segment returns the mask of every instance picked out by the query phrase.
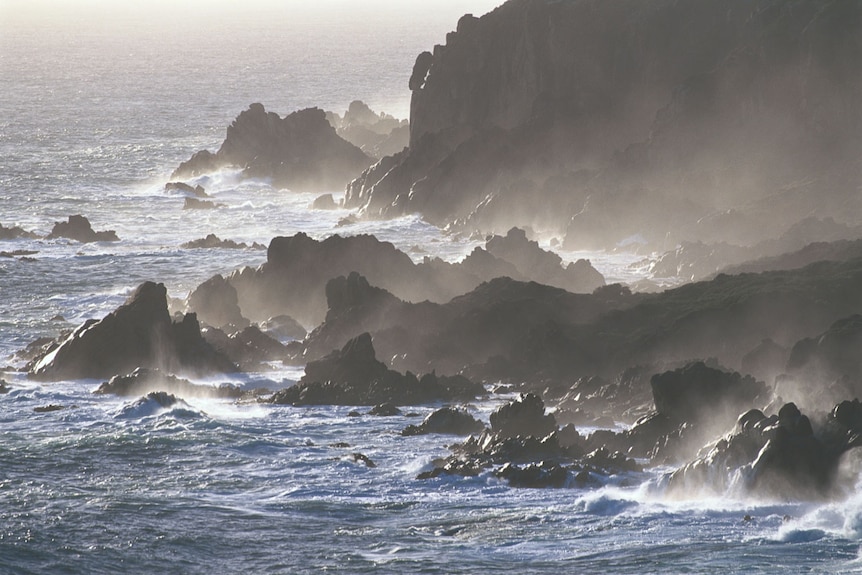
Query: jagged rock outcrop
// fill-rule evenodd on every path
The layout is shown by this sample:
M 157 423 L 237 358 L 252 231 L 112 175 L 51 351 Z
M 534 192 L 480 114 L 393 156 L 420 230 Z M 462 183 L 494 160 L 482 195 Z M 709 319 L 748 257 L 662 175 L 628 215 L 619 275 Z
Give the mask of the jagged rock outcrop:
M 227 280 L 236 288 L 243 315 L 253 320 L 259 320 L 276 315 L 288 314 L 305 325 L 317 325 L 323 320 L 328 308 L 325 286 L 329 280 L 356 272 L 365 277 L 371 284 L 387 290 L 400 299 L 412 302 L 432 301 L 441 303 L 472 290 L 481 283 L 503 275 L 522 280 L 533 280 L 578 292 L 588 292 L 604 285 L 604 278 L 587 260 L 580 260 L 563 267 L 561 258 L 540 248 L 536 242 L 529 241 L 520 230 L 513 230 L 504 238 L 489 238 L 486 249 L 478 248 L 460 263 L 451 263 L 435 258 L 427 258 L 418 265 L 405 253 L 371 235 L 344 237 L 335 235 L 318 242 L 302 232 L 290 237 L 276 237 L 270 243 L 267 254 L 267 262 L 255 270 L 246 269 L 231 275 Z M 491 254 L 493 248 L 499 255 Z
M 240 309 L 236 289 L 222 276 L 218 274 L 201 284 L 190 293 L 187 299 L 187 306 L 190 311 L 194 312 L 201 321 L 214 327 L 233 326 L 240 328 L 247 326 L 249 322 L 242 314 Z
M 205 151 L 198 152 L 174 171 L 171 178 L 190 178 L 225 167 L 240 167 L 248 177 L 272 178 L 274 184 L 296 190 L 330 190 L 341 189 L 353 178 L 371 164 L 372 160 L 357 147 L 341 138 L 327 120 L 324 112 L 314 107 L 294 112 L 282 118 L 273 112 L 267 112 L 262 104 L 256 103 L 240 114 L 227 130 L 226 138 L 215 154 Z
M 491 428 L 483 431 L 478 437 L 472 436 L 462 443 L 449 446 L 454 453 L 444 460 L 436 461 L 432 469 L 419 474 L 418 479 L 429 479 L 444 475 L 474 476 L 490 470 L 494 475 L 507 481 L 511 486 L 539 488 L 574 486 L 587 486 L 600 483 L 594 476 L 607 476 L 639 471 L 640 465 L 620 453 L 610 453 L 603 448 L 587 453 L 587 443 L 572 425 L 559 429 L 553 416 L 545 413 L 543 401 L 534 394 L 527 394 L 501 406 L 491 414 Z
M 667 489 L 672 493 L 684 496 L 696 496 L 704 492 L 723 494 L 734 490 L 783 500 L 816 499 L 830 496 L 843 487 L 837 483 L 838 464 L 843 453 L 860 445 L 859 437 L 862 430 L 862 419 L 858 401 L 845 401 L 835 407 L 824 422 L 813 422 L 792 403 L 784 404 L 775 415 L 767 416 L 755 408 L 740 416 L 733 432 L 718 441 L 703 455 L 669 475 L 666 482 Z
M 79 215 L 71 215 L 66 222 L 57 222 L 53 227 L 51 232 L 46 239 L 65 238 L 72 239 L 84 243 L 106 241 L 119 241 L 117 234 L 112 230 L 95 232 L 89 221 L 86 217 Z
M 837 320 L 855 313 L 862 305 L 862 259 L 845 262 L 821 262 L 802 269 L 720 277 L 655 294 L 635 294 L 611 285 L 590 294 L 572 294 L 558 288 L 503 278 L 481 284 L 477 288 L 442 305 L 430 302 L 414 304 L 386 295 L 356 299 L 354 305 L 340 307 L 331 324 L 328 320 L 289 351 L 297 358 L 314 358 L 328 347 L 317 342 L 339 342 L 358 335 L 356 330 L 371 331 L 380 357 L 389 358 L 391 368 L 423 372 L 435 368 L 446 373 L 462 373 L 476 381 L 517 383 L 522 389 L 547 390 L 552 398 L 562 398 L 580 378 L 603 377 L 594 390 L 585 383 L 582 396 L 565 406 L 569 412 L 588 399 L 585 410 L 598 416 L 624 417 L 629 422 L 645 414 L 641 407 L 650 401 L 650 375 L 685 365 L 694 358 L 715 358 L 714 364 L 738 371 L 743 357 L 767 338 L 790 343 L 824 331 Z
M 144 281 L 121 306 L 100 320 L 88 320 L 68 335 L 59 339 L 27 366 L 31 378 L 50 381 L 65 379 L 98 378 L 109 378 L 115 375 L 129 373 L 138 367 L 159 369 L 168 373 L 186 373 L 198 375 L 233 372 L 238 368 L 226 358 L 217 352 L 202 338 L 198 321 L 194 313 L 187 314 L 177 321 L 172 321 L 167 309 L 167 293 L 164 285 Z
M 344 347 L 319 360 L 309 362 L 306 366 L 304 376 L 296 385 L 273 394 L 271 402 L 278 404 L 307 405 L 323 404 L 338 405 L 376 405 L 387 403 L 398 405 L 409 405 L 439 401 L 470 400 L 484 393 L 484 388 L 460 376 L 438 376 L 433 372 L 424 375 L 420 378 L 409 372 L 403 375 L 390 369 L 377 359 L 370 334 L 364 333 L 346 343 Z
M 443 44 L 419 55 L 408 84 L 412 92 L 409 149 L 369 169 L 349 186 L 345 204 L 375 216 L 419 212 L 432 222 L 466 224 L 490 231 L 528 223 L 538 229 L 567 228 L 568 248 L 609 247 L 637 233 L 659 249 L 669 249 L 684 239 L 695 240 L 701 218 L 735 209 L 752 216 L 741 231 L 751 242 L 774 236 L 784 222 L 810 214 L 848 218 L 859 211 L 858 184 L 862 168 L 857 151 L 862 139 L 862 6 L 852 2 L 781 0 L 714 0 L 698 2 L 615 0 L 598 4 L 589 1 L 511 0 L 483 17 L 464 16 Z M 729 227 L 712 240 L 736 243 L 739 231 Z
M 409 143 L 409 126 L 407 120 L 399 120 L 388 114 L 375 112 L 362 101 L 354 100 L 349 106 L 343 117 L 331 112 L 327 112 L 327 119 L 335 128 L 339 136 L 358 147 L 372 158 L 380 158 L 401 152 Z

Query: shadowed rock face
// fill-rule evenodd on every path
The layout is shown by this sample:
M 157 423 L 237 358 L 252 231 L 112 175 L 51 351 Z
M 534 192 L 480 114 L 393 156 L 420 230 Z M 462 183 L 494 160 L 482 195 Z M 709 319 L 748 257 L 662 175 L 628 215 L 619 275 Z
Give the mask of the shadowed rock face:
M 439 401 L 468 400 L 484 393 L 484 388 L 460 376 L 438 376 L 433 372 L 418 378 L 409 372 L 403 375 L 388 368 L 376 358 L 370 334 L 364 333 L 346 343 L 342 349 L 334 351 L 322 359 L 310 362 L 306 365 L 304 377 L 294 386 L 278 392 L 271 399 L 271 403 L 301 405 L 329 404 L 336 405 L 377 405 L 387 403 L 398 405 L 408 405 Z
M 146 282 L 138 287 L 122 306 L 100 320 L 89 320 L 49 348 L 27 367 L 31 377 L 44 380 L 91 378 L 108 378 L 117 374 L 126 374 L 138 367 L 158 368 L 169 373 L 211 374 L 237 371 L 236 367 L 203 340 L 195 313 L 186 314 L 180 321 L 172 321 L 167 308 L 167 293 L 164 285 Z
M 862 259 L 845 262 L 824 262 L 796 270 L 719 277 L 657 294 L 632 294 L 609 286 L 590 294 L 573 294 L 548 286 L 500 278 L 479 285 L 476 289 L 444 304 L 403 302 L 356 278 L 339 280 L 341 286 L 355 285 L 350 305 L 338 304 L 325 322 L 292 352 L 307 359 L 317 357 L 365 331 L 372 332 L 380 357 L 391 358 L 393 368 L 420 371 L 462 372 L 475 380 L 525 382 L 529 386 L 565 386 L 566 390 L 581 377 L 603 376 L 623 393 L 649 400 L 649 376 L 666 368 L 650 372 L 630 386 L 616 380 L 623 370 L 638 365 L 683 365 L 693 358 L 713 357 L 732 370 L 739 370 L 743 358 L 766 338 L 792 342 L 825 331 L 832 323 L 855 312 L 862 303 Z
M 561 259 L 553 253 L 541 249 L 536 242 L 529 241 L 521 230 L 511 230 L 507 236 L 489 238 L 486 249 L 478 248 L 462 262 L 452 264 L 439 259 L 428 258 L 416 265 L 411 258 L 388 242 L 382 242 L 369 235 L 343 237 L 335 235 L 318 242 L 302 232 L 290 237 L 277 237 L 272 240 L 268 249 L 267 262 L 255 270 L 247 269 L 231 275 L 227 280 L 236 289 L 242 314 L 253 320 L 261 320 L 275 315 L 288 314 L 305 325 L 317 325 L 322 321 L 328 307 L 325 286 L 330 279 L 358 272 L 373 285 L 387 290 L 400 299 L 412 302 L 432 301 L 441 303 L 472 290 L 481 283 L 503 275 L 555 285 L 576 292 L 590 292 L 604 284 L 604 278 L 587 260 L 580 260 L 563 267 Z
M 171 178 L 187 178 L 214 171 L 223 167 L 240 167 L 248 177 L 272 178 L 276 185 L 298 190 L 327 190 L 340 189 L 373 161 L 360 149 L 338 136 L 321 109 L 313 108 L 297 111 L 282 118 L 272 112 L 267 113 L 263 105 L 256 103 L 240 114 L 227 130 L 227 135 L 221 147 L 215 154 L 205 151 L 200 151 L 174 171 Z
M 373 167 L 350 185 L 345 203 L 375 216 L 419 212 L 435 223 L 468 223 L 487 230 L 504 230 L 513 225 L 568 228 L 568 247 L 609 246 L 638 232 L 659 247 L 664 240 L 696 239 L 697 222 L 713 213 L 737 207 L 754 216 L 742 231 L 754 241 L 769 236 L 788 221 L 811 214 L 846 218 L 848 206 L 859 207 L 857 188 L 862 166 L 858 153 L 862 131 L 862 6 L 854 2 L 779 0 L 715 0 L 695 2 L 616 0 L 599 3 L 589 1 L 511 0 L 481 19 L 465 15 L 443 45 L 419 55 L 408 85 L 412 91 L 410 147 L 404 153 L 382 160 L 385 170 Z M 714 240 L 736 242 L 727 229 Z

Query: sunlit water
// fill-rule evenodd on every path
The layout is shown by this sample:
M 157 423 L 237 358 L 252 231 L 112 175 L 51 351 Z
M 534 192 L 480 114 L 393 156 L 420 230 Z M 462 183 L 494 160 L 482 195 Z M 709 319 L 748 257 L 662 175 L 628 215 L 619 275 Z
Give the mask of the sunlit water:
M 415 416 L 349 418 L 345 407 L 294 408 L 193 399 L 172 408 L 91 393 L 100 381 L 33 383 L 18 374 L 6 373 L 12 391 L 0 397 L 0 573 L 289 573 L 306 572 L 477 573 L 497 571 L 528 573 L 720 573 L 859 572 L 862 496 L 827 504 L 725 500 L 668 501 L 651 485 L 661 471 L 613 478 L 601 489 L 514 490 L 494 477 L 414 479 L 457 438 L 439 436 L 401 437 L 400 430 L 431 412 L 435 406 L 415 407 Z M 415 217 L 334 227 L 347 211 L 309 211 L 314 195 L 275 190 L 264 181 L 244 181 L 231 171 L 197 179 L 222 207 L 211 211 L 182 210 L 183 197 L 163 190 L 171 170 L 198 148 L 217 148 L 232 117 L 255 100 L 282 114 L 311 104 L 340 111 L 360 96 L 377 108 L 405 116 L 408 97 L 402 90 L 415 54 L 439 41 L 455 23 L 426 27 L 419 18 L 368 29 L 368 21 L 334 23 L 315 36 L 289 25 L 263 24 L 256 34 L 239 38 L 230 26 L 216 42 L 193 24 L 166 23 L 161 35 L 93 28 L 80 33 L 3 28 L 0 42 L 0 223 L 47 234 L 54 222 L 80 212 L 98 229 L 115 229 L 121 242 L 84 245 L 64 240 L 14 240 L 0 243 L 0 251 L 33 250 L 32 260 L 0 257 L 0 366 L 28 342 L 110 312 L 143 280 L 161 281 L 177 299 L 211 275 L 264 262 L 265 250 L 182 250 L 181 243 L 213 233 L 224 239 L 267 245 L 271 237 L 304 231 L 319 239 L 333 233 L 373 233 L 408 251 L 413 246 L 454 261 L 469 253 L 476 242 L 449 237 Z M 588 256 L 611 281 L 637 281 L 628 254 L 574 254 L 566 259 Z M 302 371 L 286 369 L 234 379 L 238 385 L 280 387 L 294 383 Z M 507 395 L 471 404 L 471 411 L 483 421 Z M 377 467 L 354 461 L 353 453 L 364 453 Z M 39 414 L 33 409 L 53 404 L 66 409 Z

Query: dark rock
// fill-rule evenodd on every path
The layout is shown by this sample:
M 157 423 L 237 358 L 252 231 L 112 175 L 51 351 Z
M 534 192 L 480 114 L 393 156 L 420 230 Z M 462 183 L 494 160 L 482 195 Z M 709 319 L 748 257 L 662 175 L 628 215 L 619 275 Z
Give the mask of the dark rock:
M 410 372 L 404 375 L 388 369 L 383 363 L 377 360 L 370 334 L 364 333 L 346 343 L 344 347 L 317 361 L 311 361 L 306 365 L 304 377 L 296 385 L 278 392 L 272 398 L 271 403 L 301 405 L 328 404 L 335 405 L 374 405 L 385 403 L 409 405 L 439 401 L 463 400 L 472 399 L 484 392 L 484 388 L 459 376 L 445 377 L 431 373 L 418 378 Z
M 4 394 L 9 393 L 10 389 L 7 382 L 5 380 L 1 379 L 0 380 L 0 394 Z
M 715 218 L 716 235 L 710 242 L 769 238 L 789 220 L 812 213 L 825 217 L 859 212 L 858 190 L 860 127 L 859 43 L 862 6 L 818 0 L 790 7 L 767 0 L 715 0 L 697 3 L 623 1 L 604 3 L 514 0 L 480 18 L 464 18 L 444 44 L 418 56 L 408 84 L 412 92 L 409 147 L 385 169 L 371 168 L 350 186 L 345 203 L 374 216 L 418 212 L 434 223 L 464 225 L 499 231 L 526 221 L 547 229 L 568 227 L 567 248 L 610 247 L 637 234 L 661 250 L 696 237 L 708 217 L 746 209 L 747 220 L 740 226 L 731 216 Z
M 217 153 L 199 152 L 175 171 L 171 178 L 191 177 L 229 166 L 243 168 L 245 176 L 272 178 L 275 185 L 297 190 L 329 190 L 341 188 L 371 163 L 371 159 L 358 148 L 339 137 L 327 120 L 324 112 L 315 107 L 295 112 L 282 118 L 271 112 L 267 113 L 263 105 L 256 103 L 240 114 L 227 130 L 226 138 Z
M 741 362 L 742 372 L 750 374 L 763 381 L 772 381 L 776 375 L 783 371 L 787 363 L 789 357 L 790 351 L 776 343 L 772 339 L 768 338 L 763 340 L 760 344 L 742 357 Z
M 402 435 L 409 436 L 427 434 L 438 434 L 467 435 L 481 431 L 485 426 L 464 410 L 445 407 L 432 412 L 419 426 L 410 425 L 402 431 Z
M 239 366 L 242 371 L 260 371 L 270 368 L 265 362 L 278 362 L 284 360 L 287 353 L 286 347 L 275 339 L 261 331 L 258 327 L 251 325 L 229 335 L 218 328 L 207 327 L 201 330 L 204 338 L 215 350 L 227 357 L 230 361 Z
M 66 409 L 66 406 L 55 404 L 51 404 L 43 406 L 38 406 L 33 408 L 33 411 L 37 413 L 44 413 L 62 410 Z
M 5 227 L 0 223 L 0 240 L 6 240 L 23 238 L 26 239 L 36 239 L 40 236 L 16 226 L 9 227 Z
M 358 147 L 369 156 L 373 158 L 379 158 L 400 152 L 407 146 L 409 138 L 409 127 L 406 120 L 399 120 L 387 114 L 382 113 L 377 114 L 364 103 L 358 100 L 352 102 L 342 118 L 336 114 L 327 113 L 327 119 L 336 129 L 338 135 Z
M 495 472 L 496 476 L 508 481 L 511 486 L 515 487 L 538 488 L 560 488 L 566 485 L 568 478 L 568 473 L 565 468 L 556 463 L 542 462 L 538 464 L 532 463 L 526 466 L 522 467 L 508 463 Z
M 544 284 L 559 287 L 574 293 L 589 293 L 606 284 L 604 278 L 586 259 L 564 265 L 561 258 L 553 252 L 542 250 L 536 242 L 528 239 L 524 230 L 512 227 L 505 236 L 494 236 L 485 243 L 487 252 L 499 259 L 510 263 L 516 267 L 523 277 Z
M 721 494 L 733 486 L 762 495 L 792 500 L 828 497 L 843 486 L 837 483 L 838 464 L 843 453 L 859 445 L 858 439 L 862 421 L 859 417 L 858 402 L 841 402 L 824 423 L 814 427 L 808 417 L 802 414 L 795 404 L 789 403 L 782 406 L 777 415 L 766 417 L 762 412 L 752 410 L 740 416 L 735 431 L 717 442 L 707 453 L 669 475 L 666 482 L 672 492 L 681 491 L 690 493 L 705 490 Z
M 334 200 L 332 194 L 328 193 L 317 197 L 313 202 L 310 209 L 321 210 L 332 210 L 337 208 L 338 206 Z
M 204 200 L 186 197 L 184 201 L 183 210 L 204 210 L 215 209 L 223 207 L 223 204 L 219 204 L 208 200 Z
M 368 415 L 375 416 L 383 417 L 387 417 L 398 416 L 403 415 L 402 411 L 395 405 L 387 402 L 387 403 L 380 404 L 373 407 L 368 413 Z
M 265 249 L 265 246 L 254 242 L 251 246 L 245 243 L 239 243 L 232 240 L 223 240 L 214 234 L 209 234 L 204 238 L 198 239 L 183 243 L 181 247 L 185 249 L 212 249 L 216 248 L 227 249 Z
M 759 399 L 765 399 L 766 389 L 763 383 L 757 382 L 754 378 L 709 367 L 702 362 L 695 362 L 677 370 L 667 372 L 653 376 L 650 382 L 657 411 L 675 422 L 692 422 L 705 418 L 723 418 L 732 420 L 740 410 L 755 403 Z
M 323 290 L 329 280 L 356 272 L 367 278 L 368 282 L 390 292 L 398 298 L 410 302 L 445 302 L 501 275 L 524 279 L 546 280 L 581 291 L 590 291 L 604 284 L 602 276 L 585 261 L 577 262 L 563 269 L 559 256 L 540 249 L 535 242 L 519 241 L 513 231 L 511 238 L 494 243 L 499 252 L 517 259 L 525 269 L 522 274 L 515 265 L 478 248 L 461 263 L 453 264 L 437 259 L 427 258 L 418 265 L 406 254 L 387 242 L 381 242 L 372 236 L 364 235 L 350 237 L 332 236 L 319 242 L 302 233 L 289 237 L 277 237 L 271 241 L 267 254 L 267 262 L 257 269 L 234 274 L 228 279 L 237 290 L 243 315 L 255 320 L 286 313 L 306 325 L 316 325 L 321 322 L 327 308 Z M 528 274 L 533 272 L 543 277 L 535 279 Z M 531 259 L 543 262 L 539 264 L 528 264 Z
M 157 394 L 174 394 L 184 397 L 225 398 L 237 399 L 243 396 L 242 390 L 232 385 L 226 385 L 217 386 L 194 384 L 188 380 L 164 373 L 157 369 L 138 368 L 126 375 L 116 375 L 108 381 L 101 384 L 93 393 L 102 395 L 107 394 L 122 396 L 140 396 Z
M 190 293 L 187 302 L 188 309 L 196 313 L 200 321 L 215 327 L 231 326 L 244 327 L 248 325 L 249 321 L 243 317 L 238 302 L 237 294 L 235 288 L 220 275 L 216 275 L 198 286 L 195 290 Z
M 236 366 L 218 353 L 202 338 L 195 313 L 186 314 L 181 320 L 173 322 L 168 314 L 166 289 L 163 284 L 145 282 L 139 286 L 123 305 L 101 320 L 89 320 L 62 339 L 55 346 L 36 358 L 28 367 L 31 377 L 44 380 L 91 378 L 104 378 L 123 373 L 128 373 L 138 367 L 158 368 L 171 373 L 186 372 L 194 374 L 210 374 L 236 371 Z
M 209 197 L 204 188 L 200 185 L 192 186 L 183 182 L 168 182 L 165 186 L 165 191 L 178 191 L 184 193 L 191 194 L 198 198 L 204 198 Z
M 808 382 L 822 382 L 818 407 L 824 407 L 823 402 L 831 404 L 845 396 L 862 396 L 862 357 L 859 352 L 862 347 L 862 315 L 854 314 L 833 323 L 826 331 L 815 337 L 802 339 L 793 346 L 787 364 L 786 369 L 790 377 L 780 381 L 777 387 L 782 395 L 786 397 L 798 396 L 801 401 L 807 394 Z
M 73 215 L 69 217 L 67 222 L 57 222 L 46 239 L 65 238 L 72 239 L 83 243 L 105 241 L 119 241 L 119 239 L 113 230 L 97 232 L 93 230 L 89 221 L 86 217 L 79 215 Z
M 307 334 L 307 330 L 293 318 L 287 315 L 279 315 L 268 319 L 260 324 L 260 328 L 264 331 L 275 337 L 284 339 L 301 340 L 305 338 Z M 333 345 L 330 349 L 337 347 Z
M 521 395 L 517 400 L 503 405 L 490 415 L 490 423 L 492 431 L 500 437 L 514 437 L 520 435 L 539 437 L 544 437 L 557 428 L 556 422 L 552 414 L 545 414 L 543 401 L 535 394 L 529 393 Z
M 367 467 L 371 468 L 375 468 L 376 464 L 368 457 L 364 454 L 356 452 L 352 454 L 353 460 L 356 462 L 360 462 L 364 463 Z

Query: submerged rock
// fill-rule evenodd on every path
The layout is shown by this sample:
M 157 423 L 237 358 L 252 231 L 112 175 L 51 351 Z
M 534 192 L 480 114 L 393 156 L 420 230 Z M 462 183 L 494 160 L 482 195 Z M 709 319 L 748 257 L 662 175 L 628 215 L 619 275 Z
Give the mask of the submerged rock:
M 65 238 L 72 239 L 84 243 L 106 241 L 120 241 L 115 232 L 112 230 L 97 232 L 93 230 L 89 221 L 86 217 L 79 215 L 70 215 L 67 222 L 56 222 L 51 232 L 46 239 Z
M 239 243 L 232 240 L 223 240 L 214 234 L 209 234 L 204 238 L 198 239 L 183 243 L 181 247 L 185 249 L 211 249 L 215 248 L 228 249 L 265 249 L 265 246 L 254 242 L 251 246 L 245 243 Z
M 126 302 L 101 320 L 89 320 L 34 359 L 28 367 L 29 375 L 35 379 L 50 380 L 110 377 L 117 374 L 128 373 L 138 367 L 157 368 L 173 373 L 211 374 L 237 371 L 236 366 L 216 351 L 202 338 L 199 324 L 194 313 L 187 314 L 177 321 L 172 321 L 167 308 L 167 295 L 165 285 L 145 281 L 134 292 Z
M 178 191 L 184 193 L 190 194 L 198 198 L 205 198 L 209 197 L 202 185 L 192 186 L 183 182 L 169 182 L 165 184 L 165 191 Z

